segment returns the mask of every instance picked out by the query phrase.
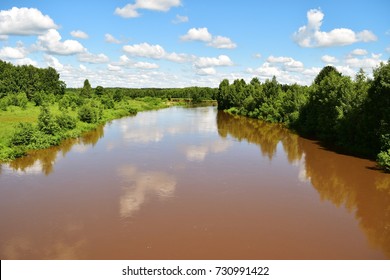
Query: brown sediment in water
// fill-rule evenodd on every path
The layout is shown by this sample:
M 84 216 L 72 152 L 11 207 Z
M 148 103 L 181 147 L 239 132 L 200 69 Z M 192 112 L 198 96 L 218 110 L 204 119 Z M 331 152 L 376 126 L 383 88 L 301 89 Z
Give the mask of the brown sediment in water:
M 255 120 L 229 115 L 210 107 L 192 109 L 176 108 L 140 113 L 135 117 L 117 120 L 77 140 L 67 141 L 61 146 L 41 151 L 2 166 L 0 177 L 0 259 L 390 259 L 390 176 L 374 169 L 374 162 L 327 151 L 314 142 L 301 138 L 282 127 Z

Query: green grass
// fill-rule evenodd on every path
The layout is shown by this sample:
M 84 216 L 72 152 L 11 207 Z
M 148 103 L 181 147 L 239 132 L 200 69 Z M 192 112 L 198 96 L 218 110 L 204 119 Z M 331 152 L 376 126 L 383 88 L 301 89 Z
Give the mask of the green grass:
M 131 99 L 115 103 L 115 108 L 111 109 L 104 109 L 101 119 L 96 123 L 86 123 L 78 120 L 75 128 L 70 130 L 62 131 L 55 135 L 44 135 L 40 142 L 24 146 L 12 146 L 11 139 L 15 132 L 16 126 L 20 123 L 32 123 L 35 127 L 38 122 L 38 117 L 40 113 L 40 108 L 31 103 L 28 104 L 26 109 L 14 106 L 9 106 L 6 111 L 0 111 L 0 161 L 8 161 L 25 154 L 32 150 L 47 148 L 58 143 L 63 140 L 70 138 L 75 138 L 80 136 L 86 132 L 94 129 L 100 125 L 112 120 L 133 114 L 140 111 L 153 110 L 164 108 L 168 106 L 166 101 L 159 98 L 144 97 L 144 98 Z M 53 116 L 59 116 L 62 112 L 59 108 L 57 103 L 49 105 L 49 110 Z M 78 107 L 74 110 L 68 109 L 67 114 L 77 118 L 78 116 Z

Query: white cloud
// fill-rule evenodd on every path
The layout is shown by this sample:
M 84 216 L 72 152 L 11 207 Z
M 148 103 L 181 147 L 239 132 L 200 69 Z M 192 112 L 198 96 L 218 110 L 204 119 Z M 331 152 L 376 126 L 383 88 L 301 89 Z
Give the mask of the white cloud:
M 164 58 L 170 61 L 178 63 L 182 63 L 187 62 L 193 59 L 193 56 L 185 54 L 178 54 L 174 52 L 172 53 L 167 53 Z
M 237 47 L 236 43 L 233 42 L 230 38 L 222 36 L 214 36 L 210 34 L 207 28 L 203 27 L 204 28 L 192 28 L 188 30 L 186 34 L 180 37 L 182 41 L 198 41 L 205 42 L 209 43 L 207 45 L 215 48 L 224 49 L 232 49 Z
M 184 23 L 189 21 L 189 20 L 188 16 L 184 16 L 180 15 L 177 14 L 175 19 L 172 22 L 175 24 Z
M 57 58 L 53 56 L 49 55 L 45 55 L 44 58 L 44 59 L 48 66 L 52 67 L 59 71 L 63 70 L 64 68 L 63 64 L 61 64 Z
M 20 59 L 25 58 L 25 57 L 27 53 L 25 49 L 21 46 L 19 47 L 14 47 L 16 48 L 10 47 L 4 47 L 1 49 L 0 50 L 0 58 L 7 59 Z
M 121 67 L 117 65 L 108 64 L 107 67 L 108 70 L 111 71 L 120 71 L 121 69 Z
M 115 13 L 116 14 L 125 18 L 133 18 L 141 16 L 138 12 L 139 9 L 143 9 L 157 11 L 161 11 L 165 12 L 169 11 L 172 7 L 177 7 L 181 5 L 181 0 L 136 0 L 134 4 L 128 4 L 126 5 L 122 8 L 116 8 Z
M 381 63 L 379 62 L 384 62 L 384 61 L 380 59 L 381 55 L 382 54 L 371 54 L 371 57 L 363 57 L 361 58 L 350 56 L 345 59 L 345 62 L 346 66 L 354 68 L 372 69 L 376 67 Z
M 85 52 L 85 48 L 77 41 L 73 40 L 66 40 L 61 43 L 61 36 L 56 29 L 49 29 L 45 34 L 38 36 L 38 46 L 42 48 L 45 51 L 51 54 L 66 55 L 71 55 L 79 53 Z
M 199 75 L 215 75 L 216 73 L 216 72 L 215 68 L 211 67 L 205 67 L 207 68 L 203 68 L 197 69 L 196 73 Z
M 120 66 L 123 66 L 129 68 L 145 69 L 146 70 L 151 69 L 155 69 L 159 68 L 159 65 L 154 63 L 147 62 L 143 62 L 141 61 L 137 62 L 133 61 L 126 56 L 127 55 L 122 55 L 119 60 L 119 62 L 116 62 L 108 65 L 108 69 L 111 71 L 117 71 L 121 70 Z
M 193 28 L 189 29 L 186 35 L 181 36 L 181 40 L 186 41 L 198 41 L 209 42 L 212 40 L 212 36 L 209 32 L 207 28 Z
M 259 53 L 257 53 L 253 55 L 254 58 L 259 59 L 263 56 Z
M 25 58 L 17 59 L 12 62 L 16 65 L 31 65 L 37 67 L 38 67 L 38 62 L 35 61 L 27 57 Z
M 356 33 L 350 29 L 344 28 L 337 28 L 332 30 L 328 32 L 324 32 L 320 30 L 324 16 L 321 10 L 313 9 L 307 12 L 308 23 L 298 29 L 298 31 L 293 34 L 294 41 L 302 47 L 325 47 L 340 46 L 349 45 L 358 42 L 365 42 L 376 41 L 377 37 L 370 31 L 366 30 Z
M 349 54 L 354 55 L 359 55 L 357 56 L 367 55 L 368 51 L 367 53 L 367 50 L 361 49 L 356 49 L 354 50 Z
M 209 46 L 210 46 L 221 49 L 232 49 L 237 47 L 237 46 L 230 38 L 221 36 L 215 36 L 212 40 L 208 45 Z
M 201 57 L 197 58 L 194 64 L 197 68 L 205 68 L 217 66 L 231 66 L 234 64 L 233 63 L 229 57 L 225 55 L 221 55 L 216 58 L 214 57 Z
M 5 35 L 37 35 L 45 33 L 48 29 L 57 29 L 58 27 L 51 18 L 47 15 L 43 15 L 38 9 L 32 8 L 20 8 L 14 7 L 9 10 L 0 10 L 0 34 Z
M 325 55 L 321 57 L 321 60 L 325 63 L 329 64 L 338 62 L 338 60 L 334 57 L 329 55 Z
M 166 54 L 165 50 L 159 45 L 150 45 L 147 43 L 140 43 L 142 44 L 128 45 L 124 46 L 123 49 L 125 52 L 133 56 L 144 57 L 150 58 L 159 59 L 163 58 Z
M 71 31 L 71 33 L 70 33 L 73 37 L 81 39 L 87 39 L 89 37 L 88 34 L 80 30 L 75 30 L 77 31 Z
M 8 35 L 0 35 L 0 41 L 4 41 L 8 40 Z
M 303 69 L 304 66 L 302 62 L 292 59 L 294 58 L 288 57 L 277 57 L 271 56 L 267 58 L 267 62 L 274 63 L 279 63 L 283 64 L 283 67 L 291 71 Z
M 79 67 L 81 70 L 82 71 L 87 71 L 87 67 L 81 64 L 80 63 Z
M 85 52 L 78 54 L 78 60 L 81 62 L 85 62 L 95 64 L 105 63 L 109 61 L 109 59 L 105 54 L 101 53 L 96 55 L 97 54 L 88 53 L 90 52 L 86 51 Z
M 112 35 L 108 33 L 106 34 L 105 35 L 105 41 L 109 43 L 119 44 L 123 43 L 121 41 L 117 39 Z
M 127 45 L 122 48 L 128 54 L 132 56 L 149 58 L 156 59 L 163 59 L 179 63 L 187 62 L 193 59 L 192 56 L 185 54 L 170 53 L 165 51 L 164 48 L 159 45 L 151 45 L 147 43 L 140 43 L 142 44 Z
M 386 48 L 386 50 L 389 54 L 390 53 L 390 46 Z
M 269 62 L 265 62 L 259 67 L 255 69 L 249 68 L 247 70 L 248 73 L 258 75 L 262 77 L 267 77 L 267 78 L 275 76 L 277 77 L 280 76 L 281 72 L 276 66 L 272 66 Z
M 134 65 L 135 68 L 144 69 L 155 69 L 159 68 L 159 65 L 158 65 L 154 63 L 144 62 L 136 62 Z

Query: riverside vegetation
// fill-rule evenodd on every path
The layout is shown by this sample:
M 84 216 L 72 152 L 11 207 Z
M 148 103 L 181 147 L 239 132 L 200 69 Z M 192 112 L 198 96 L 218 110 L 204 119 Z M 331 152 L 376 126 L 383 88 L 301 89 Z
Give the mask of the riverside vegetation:
M 320 140 L 326 145 L 355 155 L 377 159 L 378 165 L 386 171 L 390 171 L 390 61 L 383 63 L 373 71 L 373 79 L 369 79 L 361 69 L 354 79 L 343 75 L 332 66 L 327 66 L 322 69 L 310 86 L 290 85 L 282 85 L 274 78 L 261 83 L 258 78 L 253 78 L 248 84 L 242 79 L 235 80 L 231 85 L 226 79 L 221 82 L 218 89 L 199 87 L 160 89 L 156 88 L 138 89 L 92 87 L 87 79 L 81 89 L 67 89 L 54 68 L 41 69 L 31 66 L 15 66 L 0 60 L 0 160 L 10 160 L 25 154 L 30 150 L 39 149 L 59 144 L 63 139 L 77 137 L 85 131 L 91 130 L 112 119 L 135 114 L 139 111 L 166 107 L 170 104 L 180 104 L 188 102 L 197 103 L 203 100 L 217 100 L 219 109 L 226 110 L 231 113 L 272 122 L 282 123 L 304 136 Z
M 83 132 L 89 131 L 108 121 L 125 116 L 134 115 L 140 111 L 164 108 L 169 105 L 169 100 L 176 104 L 187 101 L 197 102 L 213 98 L 215 94 L 215 89 L 194 87 L 181 89 L 139 89 L 105 88 L 98 86 L 93 89 L 88 80 L 84 81 L 83 87 L 79 89 L 68 89 L 54 68 L 41 69 L 33 66 L 16 66 L 0 60 L 0 161 L 11 160 L 24 155 L 29 151 L 45 148 L 59 144 L 63 139 L 79 137 Z
M 383 63 L 373 70 L 373 79 L 369 79 L 361 69 L 353 80 L 349 76 L 344 76 L 332 66 L 327 66 L 322 69 L 310 86 L 288 85 L 282 85 L 274 78 L 261 83 L 257 78 L 253 78 L 248 85 L 243 79 L 237 79 L 231 84 L 225 79 L 220 84 L 217 96 L 218 108 L 232 113 L 277 123 L 282 123 L 306 137 L 320 140 L 323 144 L 334 149 L 355 155 L 371 158 L 376 158 L 378 165 L 386 171 L 390 171 L 390 59 L 387 63 Z

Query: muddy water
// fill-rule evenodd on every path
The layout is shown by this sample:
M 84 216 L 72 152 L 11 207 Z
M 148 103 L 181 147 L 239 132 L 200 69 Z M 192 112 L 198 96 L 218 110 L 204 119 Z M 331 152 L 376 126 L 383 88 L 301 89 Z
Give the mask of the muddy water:
M 343 155 L 328 151 L 311 141 L 303 139 L 278 126 L 224 114 L 211 107 L 190 109 L 176 108 L 140 113 L 135 117 L 117 120 L 77 140 L 69 140 L 61 146 L 35 153 L 29 156 L 1 166 L 0 181 L 0 259 L 390 259 L 390 176 L 377 171 L 373 162 Z

